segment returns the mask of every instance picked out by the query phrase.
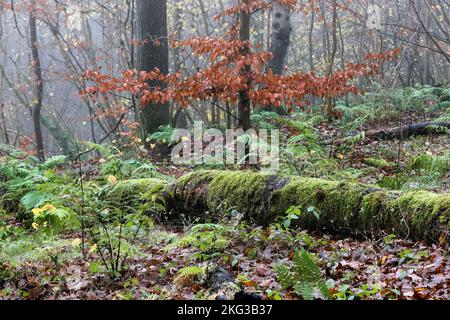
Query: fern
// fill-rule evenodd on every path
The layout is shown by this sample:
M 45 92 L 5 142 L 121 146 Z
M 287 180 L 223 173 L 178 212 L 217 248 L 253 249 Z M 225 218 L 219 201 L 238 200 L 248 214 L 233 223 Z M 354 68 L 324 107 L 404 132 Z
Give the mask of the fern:
M 14 158 L 27 158 L 28 156 L 29 155 L 25 152 L 21 150 L 15 148 L 9 145 L 4 144 L 0 144 L 0 152 L 3 153 L 4 153 Z
M 277 265 L 275 269 L 278 279 L 279 282 L 285 290 L 286 289 L 293 287 L 295 284 L 295 280 L 291 271 L 290 272 L 290 268 L 285 265 Z
M 426 128 L 428 132 L 436 134 L 450 134 L 450 129 L 444 126 L 435 125 L 431 125 Z
M 56 199 L 54 195 L 43 192 L 35 191 L 36 192 L 31 192 L 22 197 L 20 201 L 23 206 L 24 206 L 26 210 L 30 210 L 37 207 L 41 206 L 46 202 Z
M 281 285 L 286 289 L 292 287 L 295 293 L 306 300 L 313 300 L 316 293 L 320 294 L 321 298 L 326 300 L 331 298 L 328 288 L 324 279 L 323 278 L 319 268 L 308 253 L 303 250 L 300 254 L 297 252 L 294 257 L 293 261 L 293 265 L 291 269 L 284 265 L 280 265 L 276 267 L 276 273 Z
M 435 120 L 438 122 L 450 122 L 450 112 L 448 113 L 447 113 L 441 116 L 441 117 Z
M 54 168 L 62 165 L 67 163 L 68 160 L 66 156 L 55 156 L 51 158 L 50 158 L 44 163 L 41 165 L 39 165 L 39 168 L 43 170 L 53 169 Z
M 205 273 L 205 269 L 201 267 L 195 266 L 188 266 L 190 267 L 185 267 L 179 270 L 177 274 L 174 279 L 174 283 L 179 287 L 184 287 L 188 285 L 193 283 L 195 281 L 200 279 Z
M 150 135 L 149 139 L 156 142 L 166 144 L 170 143 L 172 139 L 172 137 L 174 130 L 170 125 L 166 126 L 161 126 L 158 131 Z

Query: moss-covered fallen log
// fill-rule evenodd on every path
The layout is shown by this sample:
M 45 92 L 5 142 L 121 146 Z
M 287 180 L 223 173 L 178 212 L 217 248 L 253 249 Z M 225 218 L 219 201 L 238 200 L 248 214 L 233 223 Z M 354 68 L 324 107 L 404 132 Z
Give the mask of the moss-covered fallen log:
M 402 237 L 433 242 L 442 241 L 450 235 L 450 194 L 440 194 L 424 191 L 399 192 L 351 182 L 332 181 L 321 179 L 279 176 L 254 172 L 198 171 L 182 177 L 172 184 L 156 179 L 144 179 L 123 181 L 112 187 L 107 196 L 115 203 L 121 203 L 125 208 L 136 207 L 146 199 L 161 199 L 170 213 L 204 217 L 207 211 L 214 218 L 231 209 L 235 209 L 245 214 L 246 219 L 260 225 L 267 225 L 275 221 L 277 217 L 284 216 L 289 208 L 296 206 L 303 211 L 296 224 L 300 228 L 353 236 L 379 236 L 383 234 L 393 234 Z M 315 208 L 318 215 L 307 212 L 309 208 Z
M 341 182 L 310 178 L 288 177 L 249 172 L 201 171 L 182 177 L 172 187 L 174 202 L 184 213 L 208 211 L 212 214 L 233 208 L 245 214 L 247 219 L 261 225 L 266 225 L 274 221 L 276 217 L 284 215 L 291 206 L 299 206 L 303 213 L 297 222 L 299 227 L 308 229 L 347 235 L 379 235 L 383 233 L 412 238 L 416 240 L 441 241 L 448 237 L 450 229 L 450 194 L 440 194 L 424 191 L 412 191 L 404 193 L 350 182 Z M 320 212 L 319 219 L 314 215 L 307 212 L 309 207 L 314 207 Z
M 450 122 L 440 122 L 428 122 L 413 124 L 406 125 L 399 127 L 385 129 L 379 130 L 374 130 L 365 132 L 365 137 L 369 139 L 378 140 L 406 139 L 410 137 L 415 136 L 435 134 L 447 134 L 448 131 L 444 131 L 450 129 Z
M 134 179 L 121 181 L 115 185 L 110 187 L 104 195 L 104 199 L 114 206 L 116 206 L 128 211 L 129 210 L 135 211 L 138 210 L 144 210 L 146 209 L 141 205 L 147 202 L 150 210 L 153 206 L 150 202 L 158 203 L 160 206 L 164 206 L 167 200 L 171 200 L 171 196 L 166 194 L 168 189 L 168 183 L 162 180 L 153 178 L 146 179 Z M 155 212 L 148 212 L 149 214 L 153 214 Z

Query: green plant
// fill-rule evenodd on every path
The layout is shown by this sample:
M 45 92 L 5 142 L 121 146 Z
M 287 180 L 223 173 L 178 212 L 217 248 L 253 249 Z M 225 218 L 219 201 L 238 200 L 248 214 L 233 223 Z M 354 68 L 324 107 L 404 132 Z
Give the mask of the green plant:
M 120 157 L 115 155 L 108 158 L 100 167 L 102 177 L 115 176 L 118 180 L 133 179 L 147 178 L 162 177 L 158 173 L 155 166 L 150 163 L 134 159 L 124 160 Z
M 163 144 L 169 144 L 171 141 L 174 130 L 169 124 L 168 126 L 163 126 L 159 128 L 161 129 L 148 137 L 147 142 L 155 142 Z
M 209 260 L 221 256 L 223 249 L 227 247 L 230 241 L 229 237 L 230 231 L 224 226 L 216 224 L 201 224 L 193 226 L 182 238 L 177 239 L 166 247 L 166 251 L 179 247 L 194 247 L 199 249 L 199 252 L 192 257 L 202 260 Z
M 293 288 L 295 293 L 306 300 L 312 300 L 316 297 L 319 297 L 323 299 L 330 299 L 331 297 L 326 283 L 321 273 L 319 268 L 312 258 L 312 256 L 303 249 L 300 253 L 296 252 L 293 259 L 293 263 L 291 268 L 285 265 L 278 265 L 275 270 L 278 278 L 281 284 L 284 288 Z
M 189 266 L 181 269 L 177 272 L 177 274 L 174 279 L 174 283 L 179 287 L 185 287 L 201 279 L 205 274 L 205 268 L 196 266 Z
M 265 111 L 261 112 L 255 113 L 251 115 L 251 121 L 254 126 L 260 129 L 264 129 L 268 130 L 277 128 L 277 125 L 273 123 L 281 117 L 276 113 L 274 112 L 263 112 Z
M 291 226 L 293 221 L 296 220 L 298 220 L 302 212 L 301 213 L 301 208 L 297 206 L 295 206 L 289 208 L 286 213 L 287 214 L 282 223 L 283 227 L 288 230 Z
M 79 220 L 75 213 L 69 208 L 58 208 L 50 204 L 47 204 L 41 208 L 35 208 L 32 210 L 33 216 L 33 221 L 32 225 L 34 229 L 38 230 L 42 230 L 51 234 L 58 233 L 65 229 L 66 230 L 73 229 L 80 226 L 78 224 Z

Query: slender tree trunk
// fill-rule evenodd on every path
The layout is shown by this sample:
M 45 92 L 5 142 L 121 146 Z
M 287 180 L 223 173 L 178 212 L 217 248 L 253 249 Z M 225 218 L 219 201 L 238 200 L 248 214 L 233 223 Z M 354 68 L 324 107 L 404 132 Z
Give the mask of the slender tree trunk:
M 333 73 L 334 64 L 337 51 L 337 0 L 333 0 L 332 27 L 332 46 L 331 51 L 328 58 L 328 63 L 327 76 L 330 77 Z M 335 99 L 331 96 L 325 96 L 325 103 L 326 113 L 330 120 L 335 117 Z
M 241 90 L 239 93 L 239 126 L 245 131 L 250 129 L 251 125 L 250 121 L 251 109 L 251 103 L 248 91 L 248 90 Z M 246 13 L 242 11 L 240 15 L 240 22 L 239 39 L 242 41 L 250 41 L 250 31 L 251 15 Z M 250 74 L 251 72 L 251 66 L 246 64 L 241 72 L 247 77 L 247 84 L 249 88 L 251 84 Z M 242 51 L 242 55 L 246 55 L 251 51 L 247 44 Z
M 67 155 L 70 159 L 74 159 L 77 155 L 76 145 L 76 141 L 74 141 L 74 138 L 68 131 L 61 123 L 61 119 L 57 119 L 50 116 L 46 117 L 41 115 L 41 119 L 42 125 L 46 128 L 49 133 L 55 140 L 61 149 L 64 155 Z M 0 74 L 10 89 L 14 94 L 20 103 L 22 105 L 27 108 L 27 110 L 31 112 L 30 105 L 24 95 L 14 84 L 9 78 L 2 65 L 0 63 Z
M 9 145 L 10 144 L 8 132 L 7 128 L 5 112 L 4 113 L 5 106 L 6 105 L 2 104 L 0 106 L 0 116 L 2 123 L 2 127 L 4 138 L 4 140 L 5 144 Z
M 44 90 L 40 58 L 39 53 L 39 45 L 37 37 L 36 8 L 36 1 L 32 1 L 32 9 L 29 18 L 30 25 L 29 29 L 30 33 L 30 43 L 32 55 L 32 67 L 34 79 L 32 110 L 32 114 L 34 129 L 37 153 L 37 156 L 40 161 L 45 161 L 44 145 L 41 124 L 41 113 Z
M 182 35 L 183 27 L 183 0 L 176 0 L 175 4 L 174 25 L 174 35 L 176 39 L 180 39 Z M 185 129 L 188 127 L 186 110 L 182 110 L 179 106 L 175 106 L 176 110 L 174 117 L 173 122 L 176 128 Z M 182 67 L 181 52 L 179 48 L 174 48 L 173 54 L 174 58 L 174 72 L 178 72 Z
M 169 58 L 167 32 L 167 5 L 166 0 L 137 0 L 136 4 L 137 14 L 137 27 L 139 43 L 137 58 L 137 66 L 140 71 L 151 71 L 156 67 L 164 74 L 169 73 Z M 144 137 L 159 130 L 160 126 L 170 124 L 170 111 L 168 103 L 160 104 L 151 103 L 142 107 L 140 111 L 140 118 L 143 129 Z M 159 87 L 163 88 L 163 84 L 157 81 L 151 81 L 150 87 Z
M 314 51 L 313 36 L 315 21 L 315 11 L 314 4 L 315 3 L 311 2 L 311 13 L 310 24 L 308 34 L 308 41 L 309 61 L 309 65 L 310 71 L 314 71 L 315 68 L 314 63 Z

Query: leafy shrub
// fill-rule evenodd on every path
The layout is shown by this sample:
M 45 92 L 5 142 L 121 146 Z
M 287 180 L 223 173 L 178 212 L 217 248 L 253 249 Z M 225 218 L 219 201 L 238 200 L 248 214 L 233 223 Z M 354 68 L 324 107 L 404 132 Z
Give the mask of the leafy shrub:
M 101 165 L 101 175 L 105 177 L 109 176 L 113 176 L 120 180 L 131 179 L 148 178 L 157 177 L 161 176 L 157 171 L 155 166 L 150 163 L 137 160 L 136 159 L 124 160 L 117 156 L 114 156 L 109 158 L 106 162 Z

